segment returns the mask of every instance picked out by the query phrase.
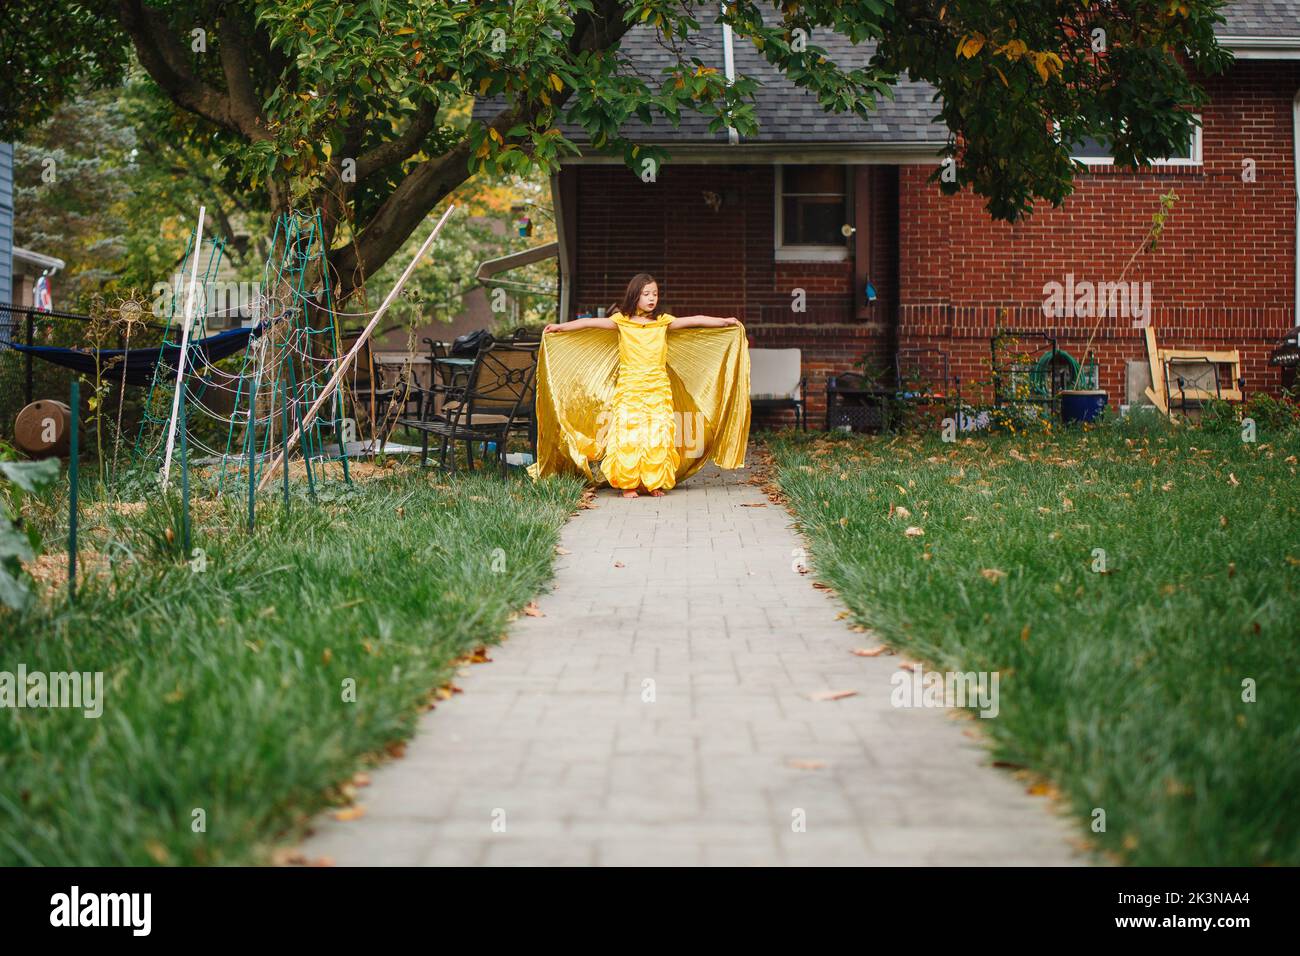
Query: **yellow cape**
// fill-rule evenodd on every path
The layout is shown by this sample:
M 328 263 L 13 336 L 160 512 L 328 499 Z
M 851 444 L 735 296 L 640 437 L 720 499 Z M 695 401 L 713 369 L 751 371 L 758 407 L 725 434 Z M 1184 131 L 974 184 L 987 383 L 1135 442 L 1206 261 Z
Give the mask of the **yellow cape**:
M 526 469 L 533 480 L 552 474 L 581 475 L 598 485 L 609 483 L 603 474 L 593 475 L 590 462 L 603 458 L 601 412 L 607 408 L 616 386 L 619 359 L 618 330 L 587 328 L 543 335 L 536 376 L 537 460 Z M 692 422 L 702 422 L 703 435 L 688 439 L 692 452 L 683 454 L 675 478 L 679 484 L 711 460 L 723 470 L 743 467 L 750 423 L 749 379 L 750 363 L 743 326 L 668 329 L 666 363 L 675 410 L 685 420 L 690 412 Z

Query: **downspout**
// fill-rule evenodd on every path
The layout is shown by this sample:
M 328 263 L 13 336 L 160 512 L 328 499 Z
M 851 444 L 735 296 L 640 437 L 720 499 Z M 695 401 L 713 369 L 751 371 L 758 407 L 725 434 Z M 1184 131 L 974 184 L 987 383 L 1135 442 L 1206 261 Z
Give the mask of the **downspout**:
M 1300 328 L 1300 91 L 1297 91 L 1293 104 L 1293 170 L 1296 194 L 1295 219 L 1295 267 L 1294 278 L 1295 310 L 1293 314 L 1293 325 Z
M 734 82 L 735 76 L 733 41 L 733 34 L 730 24 L 724 22 L 723 27 L 724 71 L 728 86 Z M 734 127 L 728 125 L 728 140 L 730 145 L 736 145 L 739 141 L 738 132 Z M 722 3 L 721 10 L 725 15 L 727 4 Z
M 568 321 L 570 313 L 571 285 L 568 262 L 568 250 L 566 240 L 566 223 L 564 218 L 563 203 L 560 191 L 560 179 L 557 171 L 550 176 L 550 187 L 558 246 L 557 255 L 559 294 L 557 298 L 557 324 Z

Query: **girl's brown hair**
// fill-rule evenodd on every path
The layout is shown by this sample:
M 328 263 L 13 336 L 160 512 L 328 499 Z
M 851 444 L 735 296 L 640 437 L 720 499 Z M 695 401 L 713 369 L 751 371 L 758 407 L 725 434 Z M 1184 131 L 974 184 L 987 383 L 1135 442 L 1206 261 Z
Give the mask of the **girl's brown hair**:
M 621 303 L 617 303 L 611 306 L 611 311 L 618 311 L 626 317 L 631 318 L 637 316 L 637 306 L 641 293 L 645 286 L 652 283 L 658 285 L 654 277 L 647 273 L 639 273 L 632 278 L 627 287 Z M 661 297 L 651 313 L 651 318 L 657 318 L 663 311 Z

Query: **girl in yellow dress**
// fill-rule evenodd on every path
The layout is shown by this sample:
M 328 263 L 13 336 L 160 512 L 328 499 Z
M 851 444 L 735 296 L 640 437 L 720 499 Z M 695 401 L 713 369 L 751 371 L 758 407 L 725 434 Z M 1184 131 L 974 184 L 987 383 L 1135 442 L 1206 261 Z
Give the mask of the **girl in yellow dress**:
M 735 317 L 692 316 L 676 317 L 660 310 L 658 284 L 650 274 L 640 273 L 630 281 L 622 302 L 613 306 L 610 317 L 590 318 L 546 326 L 543 333 L 559 333 L 584 328 L 618 329 L 619 335 L 618 381 L 606 415 L 607 435 L 601 469 L 611 485 L 622 489 L 624 498 L 636 498 L 640 487 L 656 498 L 674 486 L 681 457 L 676 431 L 672 394 L 666 364 L 666 334 L 669 329 L 741 325 Z

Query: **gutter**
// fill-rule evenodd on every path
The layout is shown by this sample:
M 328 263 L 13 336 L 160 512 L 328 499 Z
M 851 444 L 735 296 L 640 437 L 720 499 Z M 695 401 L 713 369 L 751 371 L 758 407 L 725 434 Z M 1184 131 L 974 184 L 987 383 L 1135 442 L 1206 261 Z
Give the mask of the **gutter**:
M 41 269 L 49 270 L 50 276 L 55 274 L 66 267 L 66 262 L 59 258 L 46 255 L 14 246 L 11 251 L 13 260 L 17 262 L 20 261 L 28 265 Z
M 1232 52 L 1237 59 L 1300 59 L 1300 36 L 1216 36 L 1219 46 Z

